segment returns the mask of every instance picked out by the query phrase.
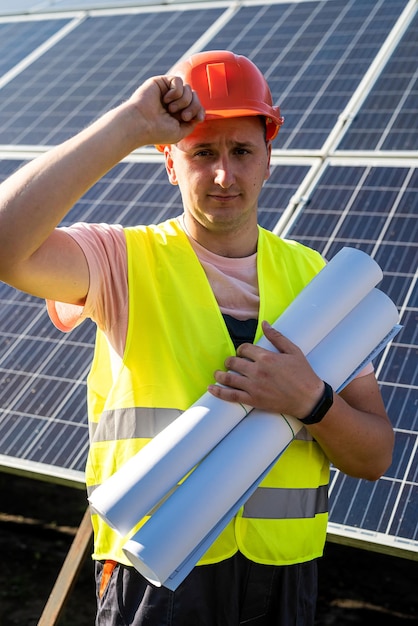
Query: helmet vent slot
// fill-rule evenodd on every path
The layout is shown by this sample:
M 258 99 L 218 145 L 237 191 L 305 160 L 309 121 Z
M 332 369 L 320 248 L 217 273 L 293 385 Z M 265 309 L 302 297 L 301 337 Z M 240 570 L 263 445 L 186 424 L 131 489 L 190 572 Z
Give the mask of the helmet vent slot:
M 225 64 L 223 63 L 210 63 L 212 64 L 207 64 L 206 69 L 210 99 L 224 98 L 228 96 L 228 89 Z

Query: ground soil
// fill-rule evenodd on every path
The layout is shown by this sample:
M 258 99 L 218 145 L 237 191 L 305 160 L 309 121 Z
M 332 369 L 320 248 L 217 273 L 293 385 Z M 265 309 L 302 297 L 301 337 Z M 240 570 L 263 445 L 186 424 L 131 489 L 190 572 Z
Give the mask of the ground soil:
M 36 626 L 52 589 L 86 508 L 85 491 L 27 478 L 0 473 L 0 553 L 1 557 L 0 578 L 0 626 Z M 418 623 L 418 563 L 413 561 L 327 542 L 325 555 L 320 564 L 320 581 L 316 626 L 349 626 L 353 625 L 374 626 L 407 626 Z M 58 622 L 58 626 L 94 626 L 95 603 L 92 561 L 87 557 Z

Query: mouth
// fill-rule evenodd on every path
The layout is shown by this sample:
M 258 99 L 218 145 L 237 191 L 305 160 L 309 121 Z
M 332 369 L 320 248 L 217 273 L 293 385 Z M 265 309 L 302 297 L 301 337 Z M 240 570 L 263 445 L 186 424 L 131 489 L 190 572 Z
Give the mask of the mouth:
M 221 194 L 218 193 L 214 194 L 209 194 L 209 197 L 214 200 L 221 203 L 224 203 L 236 200 L 239 196 L 241 194 Z

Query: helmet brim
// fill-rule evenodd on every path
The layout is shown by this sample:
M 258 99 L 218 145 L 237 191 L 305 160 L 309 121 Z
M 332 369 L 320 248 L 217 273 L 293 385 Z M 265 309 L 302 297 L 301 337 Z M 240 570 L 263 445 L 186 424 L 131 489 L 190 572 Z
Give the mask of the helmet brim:
M 280 111 L 277 106 L 278 113 L 276 113 L 276 107 L 269 108 L 269 111 L 252 108 L 228 108 L 212 110 L 206 110 L 205 115 L 205 121 L 233 118 L 263 116 L 266 120 L 266 139 L 270 141 L 274 139 L 277 135 L 281 126 L 285 119 L 280 115 Z M 158 151 L 163 152 L 165 147 L 170 144 L 160 144 L 154 146 Z

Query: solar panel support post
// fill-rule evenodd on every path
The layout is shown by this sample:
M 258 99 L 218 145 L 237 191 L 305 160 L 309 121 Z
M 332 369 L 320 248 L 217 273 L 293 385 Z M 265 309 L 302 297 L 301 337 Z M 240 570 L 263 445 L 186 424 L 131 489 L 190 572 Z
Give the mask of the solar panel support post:
M 40 618 L 38 622 L 38 626 L 55 626 L 64 608 L 65 604 L 68 599 L 91 544 L 92 534 L 92 528 L 89 507 L 84 515 L 72 544 L 68 553 Z

